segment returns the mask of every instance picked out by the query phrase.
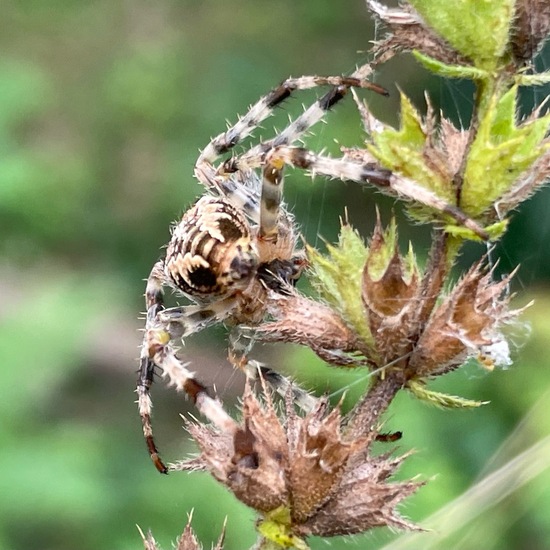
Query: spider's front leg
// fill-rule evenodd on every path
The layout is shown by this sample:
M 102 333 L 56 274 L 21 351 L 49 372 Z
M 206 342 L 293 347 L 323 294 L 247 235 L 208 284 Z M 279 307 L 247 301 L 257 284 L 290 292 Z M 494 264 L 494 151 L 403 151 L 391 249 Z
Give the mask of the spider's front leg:
M 362 163 L 341 158 L 332 158 L 314 153 L 302 147 L 280 146 L 272 149 L 266 156 L 266 164 L 279 167 L 286 164 L 342 181 L 352 181 L 362 184 L 370 184 L 382 191 L 393 196 L 415 201 L 442 213 L 473 232 L 480 238 L 485 241 L 489 240 L 489 235 L 485 229 L 456 205 L 450 204 L 431 190 L 415 184 L 412 180 L 386 169 L 381 168 L 370 163 Z
M 331 85 L 330 91 L 324 95 L 299 118 L 277 137 L 274 144 L 264 143 L 265 150 L 275 145 L 291 143 L 297 139 L 312 126 L 321 120 L 324 115 L 329 110 L 347 94 L 350 88 L 355 87 L 369 89 L 381 95 L 389 95 L 386 89 L 365 79 L 364 74 L 364 66 L 350 76 L 304 76 L 296 78 L 288 78 L 251 106 L 246 114 L 224 132 L 212 139 L 201 153 L 196 163 L 197 167 L 206 162 L 211 164 L 222 155 L 228 152 L 249 135 L 266 119 L 273 113 L 274 109 L 289 97 L 296 91 Z
M 254 177 L 252 170 L 261 166 L 266 153 L 273 147 L 290 144 L 298 140 L 314 126 L 321 121 L 327 112 L 346 96 L 351 88 L 366 88 L 383 95 L 388 95 L 387 91 L 379 85 L 370 82 L 365 78 L 371 73 L 366 66 L 362 66 L 350 76 L 304 76 L 297 78 L 288 78 L 250 107 L 247 113 L 225 131 L 211 140 L 201 153 L 195 165 L 195 175 L 204 186 L 221 196 L 232 196 L 237 199 L 239 205 L 248 215 L 254 208 L 257 197 L 253 197 L 250 204 L 251 197 L 243 198 L 238 188 L 243 184 L 241 176 L 245 175 L 244 187 L 250 187 L 250 182 Z M 253 147 L 246 153 L 229 158 L 218 166 L 214 163 L 222 156 L 229 152 L 246 138 L 268 118 L 281 103 L 298 90 L 304 90 L 320 86 L 331 86 L 330 90 L 316 101 L 276 136 Z
M 164 261 L 158 261 L 148 278 L 146 291 L 147 321 L 141 353 L 139 374 L 137 386 L 138 404 L 145 441 L 152 461 L 160 473 L 167 473 L 168 469 L 162 460 L 154 440 L 151 420 L 152 406 L 150 391 L 154 376 L 155 367 L 159 368 L 163 376 L 179 391 L 184 391 L 193 401 L 199 412 L 224 431 L 231 433 L 236 429 L 236 424 L 225 411 L 220 402 L 209 395 L 207 388 L 196 379 L 194 374 L 177 357 L 171 344 L 172 340 L 197 332 L 223 318 L 232 307 L 230 299 L 222 300 L 205 308 L 200 306 L 180 307 L 165 309 L 163 304 L 162 295 Z

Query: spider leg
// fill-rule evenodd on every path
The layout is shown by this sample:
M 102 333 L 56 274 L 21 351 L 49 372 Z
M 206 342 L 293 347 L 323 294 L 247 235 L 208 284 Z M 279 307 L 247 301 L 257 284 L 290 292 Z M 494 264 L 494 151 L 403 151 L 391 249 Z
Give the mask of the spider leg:
M 302 410 L 307 413 L 313 410 L 318 403 L 318 399 L 302 388 L 289 378 L 262 364 L 257 361 L 251 360 L 246 364 L 246 373 L 248 378 L 252 380 L 256 380 L 261 377 L 266 382 L 283 398 L 290 394 L 292 397 L 292 402 L 298 406 Z
M 291 143 L 297 140 L 322 118 L 336 103 L 345 97 L 350 87 L 359 87 L 368 88 L 379 93 L 388 94 L 383 88 L 366 80 L 365 67 L 361 67 L 351 77 L 329 77 L 305 76 L 298 78 L 289 78 L 250 107 L 248 112 L 226 131 L 213 138 L 200 155 L 195 165 L 195 176 L 207 188 L 220 195 L 228 197 L 254 221 L 258 223 L 259 201 L 259 181 L 253 169 L 262 165 L 264 156 L 272 147 Z M 249 135 L 267 118 L 271 115 L 275 108 L 296 90 L 301 90 L 326 85 L 334 86 L 283 130 L 278 136 L 251 149 L 243 155 L 229 159 L 219 169 L 212 165 L 220 156 L 229 151 Z
M 150 456 L 157 470 L 162 473 L 167 473 L 167 469 L 161 459 L 154 441 L 151 421 L 152 405 L 150 394 L 150 389 L 152 385 L 154 377 L 155 364 L 150 358 L 147 352 L 145 344 L 141 350 L 140 365 L 136 392 L 138 396 L 138 408 L 142 423 L 142 427 L 143 433 Z M 147 316 L 146 327 L 153 323 L 158 313 L 164 309 L 163 296 L 163 287 L 162 283 L 163 275 L 162 271 L 164 262 L 160 261 L 155 264 L 147 281 L 145 297 L 147 312 Z
M 217 171 L 211 164 L 205 162 L 199 165 L 196 165 L 194 173 L 199 182 L 217 195 L 230 199 L 237 209 L 245 213 L 247 217 L 255 223 L 259 223 L 260 203 L 260 195 L 261 181 L 257 174 L 252 170 L 245 170 L 230 174 L 221 175 Z
M 299 139 L 315 125 L 323 119 L 325 115 L 332 107 L 346 96 L 350 87 L 342 84 L 333 88 L 311 105 L 298 117 L 293 121 L 275 137 L 259 144 L 253 147 L 242 155 L 233 157 L 227 160 L 222 166 L 221 171 L 224 173 L 232 173 L 240 170 L 256 168 L 262 165 L 266 153 L 274 147 L 293 143 Z
M 267 118 L 271 115 L 274 109 L 295 91 L 328 85 L 334 87 L 312 107 L 317 113 L 316 121 L 320 120 L 326 111 L 345 96 L 350 87 L 358 87 L 367 88 L 387 96 L 387 91 L 381 87 L 366 80 L 352 76 L 348 77 L 342 76 L 330 77 L 314 76 L 304 76 L 297 78 L 288 78 L 249 108 L 247 113 L 226 131 L 213 138 L 201 153 L 197 161 L 197 165 L 207 162 L 211 164 L 218 158 L 229 151 L 245 138 Z M 294 122 L 294 131 L 289 133 L 300 135 L 312 125 L 310 124 L 303 128 L 304 120 L 302 116 Z M 269 144 L 268 148 L 274 146 Z
M 198 332 L 225 319 L 230 315 L 235 303 L 234 296 L 204 305 L 180 306 L 162 310 L 158 314 L 158 319 L 164 326 L 168 328 L 172 340 L 184 338 L 190 335 Z
M 176 356 L 171 345 L 172 340 L 201 330 L 207 326 L 227 317 L 233 303 L 230 298 L 204 306 L 194 306 L 165 309 L 163 302 L 163 293 L 164 277 L 163 268 L 164 262 L 161 260 L 155 264 L 147 281 L 146 292 L 147 320 L 143 344 L 141 349 L 140 366 L 136 392 L 138 396 L 138 406 L 144 436 L 151 459 L 159 472 L 167 474 L 168 470 L 162 460 L 154 440 L 151 418 L 152 412 L 152 401 L 150 395 L 150 389 L 153 382 L 155 366 L 160 367 L 163 376 L 178 390 L 183 390 L 194 402 L 199 412 L 220 428 L 230 432 L 236 428 L 236 424 L 224 410 L 220 402 L 209 395 L 207 389 L 195 378 L 194 374 Z
M 283 177 L 284 161 L 275 158 L 266 162 L 262 174 L 263 176 L 262 180 L 260 210 L 260 216 L 259 237 L 267 241 L 276 241 L 278 237 L 278 218 L 282 197 L 284 179 Z
M 243 371 L 249 380 L 256 381 L 261 378 L 266 382 L 283 398 L 290 394 L 294 403 L 299 407 L 306 412 L 310 412 L 316 405 L 318 400 L 290 379 L 257 361 L 248 359 L 248 354 L 255 343 L 253 335 L 250 337 L 243 332 L 240 327 L 234 327 L 229 334 L 229 359 L 233 366 L 238 369 Z
M 151 420 L 152 404 L 150 396 L 150 389 L 153 382 L 155 364 L 147 357 L 141 356 L 138 380 L 136 391 L 138 398 L 138 408 L 142 423 L 142 428 L 144 437 L 149 454 L 153 463 L 159 472 L 166 474 L 168 470 L 161 459 L 153 437 L 153 433 Z
M 316 154 L 304 148 L 298 147 L 282 146 L 271 149 L 266 159 L 266 166 L 286 164 L 336 179 L 372 184 L 382 191 L 392 195 L 414 200 L 435 209 L 452 218 L 461 225 L 471 230 L 483 240 L 489 240 L 489 235 L 480 225 L 457 206 L 450 204 L 433 192 L 415 184 L 410 180 L 388 170 L 379 168 L 371 164 L 364 164 L 339 158 L 332 158 Z
M 178 359 L 169 343 L 169 332 L 160 328 L 150 330 L 147 336 L 149 352 L 155 364 L 161 368 L 164 377 L 168 379 L 170 384 L 176 387 L 176 391 L 184 391 L 193 401 L 199 412 L 220 429 L 228 433 L 232 433 L 236 427 L 234 420 L 227 414 L 218 400 L 210 396 L 206 387 L 199 382 L 192 371 Z

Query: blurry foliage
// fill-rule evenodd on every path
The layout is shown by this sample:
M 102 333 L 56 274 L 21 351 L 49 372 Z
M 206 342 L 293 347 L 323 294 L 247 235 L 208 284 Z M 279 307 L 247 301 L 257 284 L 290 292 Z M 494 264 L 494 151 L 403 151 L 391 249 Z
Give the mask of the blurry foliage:
M 252 516 L 211 480 L 200 475 L 160 477 L 151 466 L 143 442 L 133 395 L 144 279 L 167 239 L 169 223 L 201 192 L 191 175 L 198 149 L 257 98 L 288 75 L 347 72 L 362 60 L 374 33 L 361 0 L 340 4 L 330 0 L 259 2 L 251 0 L 214 1 L 180 0 L 145 1 L 9 0 L 0 6 L 3 31 L 0 37 L 0 290 L 0 343 L 3 384 L 0 414 L 0 550 L 136 549 L 141 545 L 135 524 L 151 529 L 165 548 L 185 524 L 187 512 L 195 506 L 194 527 L 206 545 L 217 537 L 225 515 L 229 513 L 227 549 L 243 548 L 252 543 Z M 473 482 L 503 440 L 549 386 L 547 339 L 549 335 L 547 283 L 550 276 L 548 208 L 549 190 L 539 193 L 518 216 L 496 255 L 504 255 L 503 269 L 522 261 L 521 279 L 525 285 L 538 280 L 537 304 L 525 315 L 533 320 L 533 336 L 510 372 L 456 374 L 444 384 L 454 392 L 493 402 L 481 410 L 462 414 L 439 411 L 412 402 L 396 403 L 387 428 L 404 430 L 403 449 L 418 448 L 402 476 L 419 471 L 440 476 L 414 497 L 403 511 L 417 521 L 447 502 Z M 312 245 L 334 237 L 346 204 L 351 222 L 360 229 L 371 228 L 374 220 L 372 195 L 352 186 L 320 181 L 314 184 L 298 173 L 288 177 L 287 198 Z M 481 518 L 487 549 L 543 548 L 550 539 L 548 473 Z M 361 376 L 329 370 L 305 350 L 293 350 L 283 356 L 279 346 L 257 350 L 272 362 L 296 365 L 305 384 L 336 392 Z M 176 413 L 187 410 L 182 398 L 157 386 L 156 430 L 166 458 L 179 458 L 190 449 Z M 362 132 L 350 101 L 329 116 L 329 125 L 318 128 L 308 144 L 337 153 L 339 144 L 356 145 Z M 191 341 L 187 349 L 205 381 L 226 389 L 227 371 L 222 331 L 215 331 L 218 351 L 199 352 Z M 421 100 L 423 71 L 407 58 L 400 66 L 392 61 L 376 79 L 389 86 L 399 75 L 399 85 Z M 428 85 L 435 96 L 454 102 L 461 117 L 469 110 L 470 94 L 450 92 L 435 81 Z M 288 113 L 295 113 L 313 97 L 305 93 L 286 105 L 261 133 L 284 126 Z M 540 414 L 518 441 L 525 447 L 550 431 L 548 416 Z M 390 101 L 371 99 L 390 122 L 396 119 L 396 93 Z M 391 536 L 381 531 L 367 540 L 371 548 Z M 363 548 L 362 538 L 347 547 Z M 530 94 L 526 103 L 541 99 Z M 204 345 L 208 335 L 195 340 Z

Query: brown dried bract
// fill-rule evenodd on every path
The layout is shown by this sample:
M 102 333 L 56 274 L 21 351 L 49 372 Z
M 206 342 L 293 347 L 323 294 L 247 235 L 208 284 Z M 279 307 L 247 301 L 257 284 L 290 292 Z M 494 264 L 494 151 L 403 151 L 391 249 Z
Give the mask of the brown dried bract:
M 182 534 L 178 539 L 175 550 L 204 550 L 191 526 L 192 513 L 189 515 L 188 522 Z M 162 550 L 149 530 L 146 535 L 138 526 L 138 528 L 144 544 L 144 550 Z M 222 532 L 215 546 L 212 546 L 212 550 L 223 550 L 225 534 L 225 524 L 222 531 Z
M 510 296 L 507 289 L 513 274 L 499 282 L 492 282 L 491 273 L 484 269 L 481 261 L 471 268 L 455 286 L 452 291 L 435 310 L 427 324 L 410 359 L 408 368 L 413 373 L 415 378 L 426 376 L 437 376 L 458 368 L 470 356 L 480 352 L 484 346 L 490 346 L 504 340 L 498 329 L 502 323 L 516 316 L 520 312 L 508 310 Z
M 406 457 L 374 456 L 370 455 L 370 445 L 377 435 L 377 430 L 359 437 L 350 437 L 342 427 L 347 421 L 338 408 L 330 410 L 327 400 L 320 400 L 315 409 L 303 417 L 297 415 L 289 397 L 284 418 L 279 418 L 269 397 L 265 396 L 265 404 L 261 404 L 248 388 L 243 399 L 243 418 L 237 433 L 233 436 L 220 432 L 211 426 L 189 423 L 188 428 L 198 444 L 201 452 L 200 457 L 171 466 L 175 470 L 187 470 L 201 468 L 209 471 L 247 505 L 264 514 L 283 507 L 289 511 L 290 519 L 289 531 L 294 535 L 302 537 L 312 535 L 327 536 L 360 533 L 377 526 L 386 526 L 416 530 L 420 528 L 401 517 L 396 510 L 397 505 L 421 486 L 420 482 L 387 482 Z
M 270 302 L 270 312 L 276 320 L 262 324 L 256 331 L 260 338 L 264 341 L 283 341 L 306 345 L 325 361 L 336 366 L 343 366 L 356 365 L 357 361 L 346 353 L 362 352 L 362 346 L 355 333 L 351 330 L 338 313 L 328 306 L 311 300 L 295 292 L 289 292 L 287 296 L 282 296 Z
M 363 271 L 362 299 L 381 365 L 386 364 L 409 353 L 411 346 L 411 337 L 416 331 L 418 312 L 419 275 L 417 271 L 408 272 L 404 267 L 404 260 L 399 253 L 396 233 L 393 242 L 388 243 L 380 222 L 378 218 L 369 248 L 369 255 Z
M 443 38 L 438 35 L 428 26 L 424 22 L 418 13 L 410 5 L 405 4 L 398 8 L 389 8 L 380 3 L 373 0 L 367 0 L 367 5 L 377 18 L 389 28 L 390 32 L 383 40 L 375 42 L 372 50 L 378 63 L 386 62 L 397 53 L 404 51 L 418 50 L 427 55 L 447 64 L 469 64 L 469 61 L 452 48 Z

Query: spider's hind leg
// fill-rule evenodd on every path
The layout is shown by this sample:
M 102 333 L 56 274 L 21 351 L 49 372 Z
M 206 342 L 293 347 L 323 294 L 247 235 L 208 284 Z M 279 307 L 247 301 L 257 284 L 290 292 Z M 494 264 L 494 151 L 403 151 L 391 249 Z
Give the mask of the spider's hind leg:
M 159 472 L 165 474 L 169 472 L 161 457 L 154 441 L 151 418 L 152 408 L 152 403 L 150 395 L 150 390 L 153 380 L 155 365 L 149 358 L 142 356 L 140 360 L 139 376 L 136 391 L 138 398 L 138 406 L 142 424 L 142 429 L 146 444 L 151 460 Z

